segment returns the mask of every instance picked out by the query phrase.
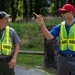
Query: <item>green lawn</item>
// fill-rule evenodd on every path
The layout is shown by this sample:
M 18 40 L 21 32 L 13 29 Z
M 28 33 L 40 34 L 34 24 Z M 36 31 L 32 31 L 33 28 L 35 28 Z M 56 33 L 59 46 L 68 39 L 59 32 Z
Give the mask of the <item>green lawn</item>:
M 13 28 L 14 28 L 18 35 L 21 41 L 20 44 L 20 50 L 35 51 L 44 51 L 44 38 L 40 27 L 38 23 L 34 22 L 27 22 L 29 23 L 21 22 L 12 22 L 14 23 L 10 22 L 8 25 Z M 44 68 L 44 56 L 43 55 L 39 55 L 25 54 L 18 54 L 17 63 L 18 66 L 21 66 L 27 68 L 36 68 L 36 66 L 38 66 L 42 68 Z M 45 21 L 46 26 L 55 25 L 59 23 L 59 21 L 62 21 L 60 20 L 54 20 L 56 21 L 52 20 L 54 21 Z M 53 75 L 52 73 L 51 75 Z
M 29 68 L 36 68 L 34 67 L 39 66 L 43 68 L 44 64 L 44 56 L 42 55 L 38 55 L 26 54 L 19 54 L 17 60 L 17 65 L 24 66 L 22 67 Z

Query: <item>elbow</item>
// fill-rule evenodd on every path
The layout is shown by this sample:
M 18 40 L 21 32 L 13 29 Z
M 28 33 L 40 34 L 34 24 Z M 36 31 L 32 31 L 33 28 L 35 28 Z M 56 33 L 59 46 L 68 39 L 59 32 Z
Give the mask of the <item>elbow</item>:
M 44 37 L 48 40 L 51 40 L 55 37 Z
M 48 37 L 46 37 L 47 40 L 52 40 Z

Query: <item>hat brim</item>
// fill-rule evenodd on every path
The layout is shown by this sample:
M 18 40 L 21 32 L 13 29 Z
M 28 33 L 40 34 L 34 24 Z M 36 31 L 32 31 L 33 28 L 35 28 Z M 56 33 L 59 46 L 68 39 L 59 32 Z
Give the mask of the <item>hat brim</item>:
M 4 17 L 7 18 L 11 16 L 8 14 Z
M 62 8 L 59 8 L 57 11 L 60 13 L 64 11 L 70 11 Z

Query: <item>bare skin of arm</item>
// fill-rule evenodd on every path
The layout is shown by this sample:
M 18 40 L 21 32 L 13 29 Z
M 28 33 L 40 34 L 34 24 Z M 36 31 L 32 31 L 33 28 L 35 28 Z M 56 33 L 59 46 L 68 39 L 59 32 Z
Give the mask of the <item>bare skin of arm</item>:
M 54 38 L 55 37 L 51 35 L 46 27 L 42 16 L 35 13 L 34 14 L 36 17 L 36 22 L 40 24 L 42 31 L 43 34 L 46 39 L 49 40 Z
M 12 58 L 8 64 L 9 66 L 9 68 L 14 68 L 16 64 L 17 55 L 18 55 L 19 46 L 20 45 L 16 44 L 14 46 L 14 53 L 12 57 Z

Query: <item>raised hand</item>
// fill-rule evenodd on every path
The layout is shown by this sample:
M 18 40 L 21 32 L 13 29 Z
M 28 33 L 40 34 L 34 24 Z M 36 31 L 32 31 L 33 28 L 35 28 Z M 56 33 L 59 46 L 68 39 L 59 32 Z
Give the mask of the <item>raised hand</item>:
M 37 21 L 40 25 L 44 25 L 44 21 L 42 16 L 35 13 L 33 13 L 36 17 L 36 23 Z
M 44 36 L 47 40 L 53 39 L 54 37 L 55 36 L 51 35 L 46 27 L 42 16 L 35 13 L 34 14 L 36 17 L 36 23 L 37 21 L 40 25 L 41 26 L 42 32 Z

